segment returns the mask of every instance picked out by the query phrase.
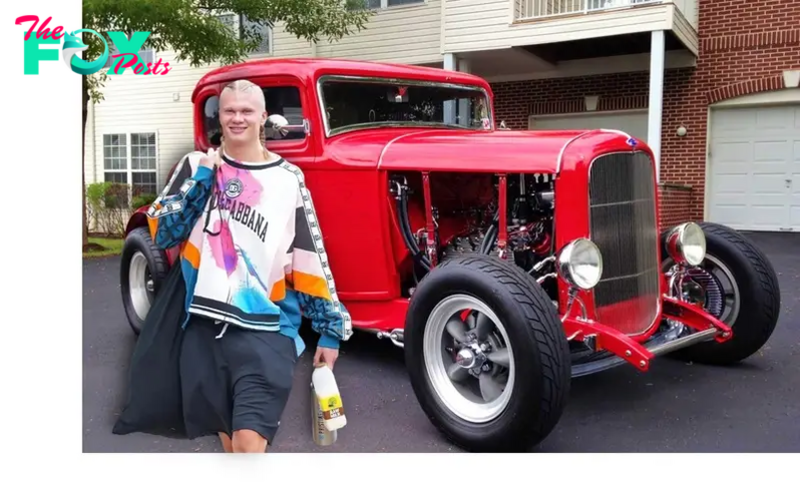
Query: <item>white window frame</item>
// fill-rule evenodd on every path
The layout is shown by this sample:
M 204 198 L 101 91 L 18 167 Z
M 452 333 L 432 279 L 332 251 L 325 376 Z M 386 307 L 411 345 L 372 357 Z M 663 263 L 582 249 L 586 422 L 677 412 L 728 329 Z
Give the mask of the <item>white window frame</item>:
M 266 57 L 270 57 L 274 55 L 274 29 L 270 26 L 266 24 L 268 42 L 269 48 L 267 52 L 250 52 L 247 57 L 254 59 Z M 213 16 L 217 18 L 230 15 L 234 16 L 233 27 L 236 35 L 241 39 L 242 27 L 242 15 L 231 11 L 226 11 L 219 13 L 214 13 Z
M 132 130 L 111 130 L 101 133 L 101 138 L 100 149 L 102 166 L 100 180 L 105 183 L 106 173 L 125 173 L 127 181 L 125 184 L 129 187 L 129 198 L 133 197 L 133 173 L 155 173 L 155 195 L 158 195 L 161 186 L 160 181 L 159 169 L 160 165 L 160 152 L 159 148 L 160 134 L 158 129 L 134 129 Z M 155 134 L 155 168 L 151 169 L 132 169 L 132 157 L 131 134 Z M 126 149 L 126 169 L 107 169 L 105 166 L 105 135 L 117 135 L 124 136 L 124 145 Z
M 376 7 L 368 8 L 370 10 L 380 11 L 383 10 L 389 10 L 401 8 L 409 8 L 416 7 L 428 4 L 428 0 L 418 0 L 412 3 L 396 5 L 389 5 L 388 2 L 390 0 L 380 0 L 380 6 Z

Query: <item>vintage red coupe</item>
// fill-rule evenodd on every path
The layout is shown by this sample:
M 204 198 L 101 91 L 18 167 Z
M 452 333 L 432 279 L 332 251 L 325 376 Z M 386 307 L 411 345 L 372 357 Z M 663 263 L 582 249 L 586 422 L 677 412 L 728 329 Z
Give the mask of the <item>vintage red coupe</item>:
M 571 378 L 625 364 L 646 372 L 656 357 L 668 353 L 698 362 L 724 364 L 746 359 L 765 344 L 777 323 L 780 305 L 778 282 L 769 260 L 745 236 L 718 224 L 689 222 L 660 230 L 654 156 L 644 141 L 615 130 L 547 131 L 514 131 L 497 129 L 491 87 L 474 75 L 431 68 L 326 59 L 283 59 L 251 62 L 218 68 L 201 78 L 193 92 L 195 148 L 203 152 L 219 143 L 218 97 L 225 82 L 244 78 L 263 86 L 269 112 L 267 146 L 301 168 L 313 196 L 338 296 L 352 315 L 354 329 L 374 334 L 404 348 L 409 376 L 420 405 L 435 426 L 460 447 L 478 451 L 524 450 L 552 432 L 567 402 Z M 143 206 L 129 221 L 121 271 L 122 297 L 131 326 L 138 332 L 175 252 L 165 252 L 152 242 Z

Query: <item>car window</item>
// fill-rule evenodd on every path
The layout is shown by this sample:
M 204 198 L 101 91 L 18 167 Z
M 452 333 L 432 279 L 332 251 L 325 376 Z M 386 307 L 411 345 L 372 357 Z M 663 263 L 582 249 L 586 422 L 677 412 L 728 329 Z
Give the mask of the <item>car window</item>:
M 323 81 L 321 91 L 327 125 L 331 134 L 357 129 L 393 126 L 459 127 L 480 130 L 490 128 L 490 118 L 488 97 L 486 91 L 468 86 L 456 86 L 443 83 L 433 83 L 409 82 L 386 79 L 333 79 Z
M 288 121 L 290 125 L 302 125 L 304 119 L 300 97 L 300 91 L 297 87 L 291 86 L 280 86 L 278 87 L 268 87 L 263 89 L 265 96 L 266 104 L 266 108 L 268 115 L 277 114 L 284 116 Z M 304 139 L 306 135 L 302 130 L 293 130 L 284 135 L 276 135 L 273 139 L 290 140 Z
M 221 132 L 219 120 L 219 100 L 218 96 L 212 96 L 205 99 L 203 110 L 204 118 L 203 118 L 205 134 L 210 143 L 215 146 L 219 146 L 221 139 Z
M 278 114 L 284 116 L 291 125 L 302 125 L 304 117 L 300 97 L 300 92 L 298 88 L 293 86 L 270 86 L 262 89 L 265 95 L 267 115 Z M 219 121 L 219 96 L 211 96 L 204 101 L 203 110 L 203 119 L 205 134 L 210 143 L 215 146 L 219 146 L 221 139 L 221 129 Z M 283 136 L 277 135 L 267 139 L 268 146 L 271 140 L 300 140 L 305 138 L 306 134 L 301 130 L 291 130 Z

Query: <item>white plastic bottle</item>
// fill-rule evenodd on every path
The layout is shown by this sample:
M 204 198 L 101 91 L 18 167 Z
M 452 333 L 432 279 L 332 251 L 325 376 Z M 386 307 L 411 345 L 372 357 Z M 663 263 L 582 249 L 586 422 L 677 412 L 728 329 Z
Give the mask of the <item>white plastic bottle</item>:
M 319 405 L 319 400 L 314 390 L 313 383 L 310 384 L 311 392 L 311 406 L 312 434 L 314 442 L 321 446 L 328 446 L 332 445 L 337 441 L 338 435 L 338 430 L 330 431 L 326 429 L 324 416 Z
M 338 430 L 346 425 L 346 418 L 340 393 L 333 372 L 326 363 L 315 368 L 312 374 L 312 382 L 319 404 L 324 419 L 325 427 L 330 431 Z

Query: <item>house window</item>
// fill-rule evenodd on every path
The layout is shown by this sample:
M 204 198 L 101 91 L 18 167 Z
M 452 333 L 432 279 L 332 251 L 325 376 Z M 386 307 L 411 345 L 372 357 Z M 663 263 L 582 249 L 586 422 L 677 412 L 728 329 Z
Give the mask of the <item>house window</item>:
M 267 54 L 271 53 L 272 37 L 272 29 L 266 24 L 248 20 L 246 16 L 242 14 L 238 14 L 228 13 L 228 14 L 215 15 L 223 24 L 231 30 L 231 35 L 239 39 L 243 39 L 245 31 L 250 34 L 257 33 L 261 35 L 262 39 L 260 43 L 250 54 Z
M 221 15 L 217 15 L 216 18 L 219 20 L 227 27 L 231 30 L 231 35 L 235 34 L 236 28 L 236 18 L 237 18 L 236 14 L 225 14 Z
M 104 169 L 106 172 L 107 182 L 109 174 L 127 170 L 127 143 L 125 134 L 103 134 L 104 163 Z M 115 179 L 114 181 L 118 181 L 126 184 L 126 180 Z
M 243 14 L 240 20 L 242 20 L 241 24 L 240 35 L 243 35 L 244 31 L 257 33 L 262 36 L 262 40 L 255 50 L 250 53 L 263 54 L 267 54 L 271 52 L 271 30 L 269 26 L 261 23 L 249 21 Z
M 386 7 L 383 8 L 389 7 L 412 4 L 423 3 L 426 1 L 424 0 L 381 0 L 386 2 Z
M 130 197 L 145 194 L 158 194 L 157 173 L 157 137 L 155 132 L 135 132 L 133 133 L 115 133 L 103 135 L 103 157 L 104 181 L 128 185 Z
M 361 0 L 365 3 L 363 8 L 370 10 L 376 10 L 385 9 L 398 6 L 410 5 L 417 4 L 424 4 L 427 0 Z
M 131 166 L 132 184 L 133 194 L 157 194 L 157 188 L 156 172 L 157 168 L 156 147 L 156 134 L 152 132 L 150 133 L 130 133 Z
M 265 98 L 267 115 L 279 114 L 285 117 L 290 125 L 303 125 L 304 118 L 299 88 L 292 86 L 270 86 L 262 88 Z M 204 130 L 210 145 L 219 146 L 221 139 L 221 128 L 219 118 L 219 98 L 214 95 L 205 100 L 203 105 L 204 121 Z M 291 130 L 285 135 L 267 139 L 267 144 L 272 140 L 303 140 L 307 134 L 301 130 Z

